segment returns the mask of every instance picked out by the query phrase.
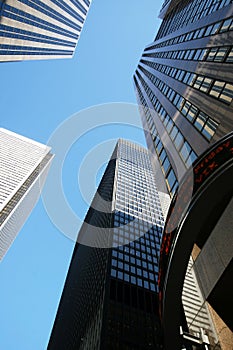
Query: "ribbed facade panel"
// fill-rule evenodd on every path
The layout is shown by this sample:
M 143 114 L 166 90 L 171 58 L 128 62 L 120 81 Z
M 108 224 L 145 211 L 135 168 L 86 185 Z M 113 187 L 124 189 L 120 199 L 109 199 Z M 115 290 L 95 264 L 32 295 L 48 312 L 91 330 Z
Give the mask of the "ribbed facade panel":
M 52 157 L 49 147 L 27 138 L 1 128 L 0 131 L 0 183 L 0 260 L 4 256 L 39 198 L 40 192 L 46 177 Z
M 57 0 L 1 0 L 0 3 L 0 61 L 10 61 L 36 59 L 47 59 L 72 57 L 89 9 L 91 1 Z

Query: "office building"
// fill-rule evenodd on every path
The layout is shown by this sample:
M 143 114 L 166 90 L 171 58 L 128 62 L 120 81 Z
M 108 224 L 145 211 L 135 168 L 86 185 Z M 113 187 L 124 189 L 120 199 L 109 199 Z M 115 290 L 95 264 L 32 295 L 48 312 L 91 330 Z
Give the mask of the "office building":
M 21 228 L 26 220 L 38 199 L 49 168 L 52 157 L 49 147 L 27 138 L 7 130 L 0 128 L 0 142 L 1 146 L 0 161 L 0 260 L 4 256 Z
M 91 0 L 79 0 L 75 1 L 69 0 L 58 1 L 54 0 L 28 1 L 24 0 L 0 0 L 0 61 L 14 61 L 40 59 L 65 58 L 69 58 L 73 56 L 84 23 L 90 6 Z
M 157 285 L 160 242 L 164 224 L 163 213 L 149 156 L 149 152 L 141 146 L 120 139 L 109 162 L 81 229 L 75 247 L 48 347 L 49 350 L 94 349 L 162 349 L 162 342 L 158 312 Z M 164 195 L 163 202 L 170 201 L 170 196 Z
M 171 217 L 166 224 L 162 249 L 174 253 L 167 258 L 166 283 L 163 304 L 168 295 L 169 275 L 172 281 L 172 270 L 180 273 L 183 280 L 183 303 L 186 319 L 192 318 L 189 329 L 194 335 L 197 322 L 201 326 L 204 320 L 198 301 L 194 302 L 195 297 L 188 303 L 184 300 L 190 280 L 192 280 L 189 293 L 194 286 L 203 299 L 214 321 L 220 348 L 230 350 L 232 345 L 232 318 L 227 311 L 233 307 L 230 295 L 232 291 L 230 276 L 232 269 L 232 254 L 227 247 L 232 241 L 229 232 L 232 189 L 228 177 L 231 167 L 231 132 L 233 128 L 233 45 L 233 0 L 165 0 L 159 15 L 162 22 L 154 41 L 145 48 L 134 76 L 135 88 L 148 148 L 155 157 L 156 181 L 159 190 L 173 196 L 173 216 L 178 228 L 168 231 L 166 227 L 170 226 Z M 179 331 L 177 327 L 173 334 L 167 321 L 172 308 L 171 304 L 176 298 L 171 299 L 164 322 L 165 340 L 169 349 L 175 346 Z M 185 244 L 179 246 L 186 225 L 192 219 L 193 223 L 186 235 L 187 239 Z M 178 258 L 180 266 L 172 266 L 179 247 L 182 251 L 183 262 Z M 185 262 L 187 271 L 186 278 L 181 266 Z M 173 293 L 176 284 L 178 277 L 173 283 Z M 212 178 L 212 184 L 208 183 L 210 174 Z M 201 204 L 195 211 L 197 201 Z M 188 255 L 190 243 L 193 248 Z M 194 195 L 199 192 L 198 200 Z M 181 197 L 185 202 L 180 205 Z M 183 188 L 187 189 L 179 196 Z M 175 210 L 175 202 L 179 203 Z M 215 192 L 212 186 L 215 182 Z M 202 265 L 208 266 L 208 271 Z M 189 168 L 194 164 L 194 169 Z M 170 346 L 168 339 L 170 334 Z M 227 159 L 228 164 L 223 162 Z
M 233 5 L 231 0 L 208 1 L 198 0 L 192 0 L 178 1 L 173 0 L 164 2 L 160 15 L 163 21 L 153 43 L 145 48 L 135 74 L 134 79 L 138 102 L 140 106 L 144 127 L 148 131 L 146 136 L 149 149 L 156 154 L 158 164 L 161 168 L 161 185 L 172 195 L 177 187 L 178 182 L 195 159 L 201 154 L 214 142 L 232 130 L 233 108 L 233 72 L 232 68 L 233 58 Z

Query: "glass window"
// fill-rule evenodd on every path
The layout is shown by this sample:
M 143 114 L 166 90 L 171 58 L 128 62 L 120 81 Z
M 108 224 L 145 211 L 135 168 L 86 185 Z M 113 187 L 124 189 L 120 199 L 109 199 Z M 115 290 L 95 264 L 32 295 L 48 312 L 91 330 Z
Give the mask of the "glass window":
M 216 57 L 215 55 L 214 61 L 219 62 L 223 62 L 227 53 L 229 49 L 229 47 L 224 47 L 220 48 L 217 52 Z
M 161 162 L 162 164 L 166 156 L 166 152 L 163 148 L 163 150 L 160 155 L 159 157 Z
M 181 110 L 181 112 L 185 117 L 186 115 L 187 114 L 189 109 L 191 105 L 188 101 L 186 101 L 183 106 Z
M 213 81 L 213 79 L 208 78 L 204 78 L 204 79 L 200 88 L 200 90 L 207 93 L 209 90 Z
M 231 17 L 230 19 L 225 20 L 222 25 L 219 31 L 221 33 L 229 30 L 230 27 L 232 22 L 232 21 Z
M 224 82 L 216 81 L 215 82 L 212 87 L 209 94 L 215 97 L 216 98 L 218 98 L 225 84 Z
M 143 271 L 143 276 L 146 278 L 148 278 L 148 272 L 144 270 Z
M 131 273 L 134 273 L 135 275 L 135 271 L 136 271 L 134 266 L 131 266 L 130 269 Z
M 179 131 L 174 141 L 174 143 L 177 149 L 179 150 L 184 141 L 184 139 L 181 133 Z
M 196 108 L 194 105 L 192 105 L 189 110 L 187 115 L 187 119 L 192 122 L 196 117 L 196 116 L 198 112 L 197 106 Z
M 163 168 L 165 173 L 167 173 L 168 170 L 170 166 L 170 160 L 169 162 L 168 157 L 166 157 L 163 164 Z
M 116 277 L 116 272 L 118 272 L 114 269 L 111 269 L 111 275 L 112 277 Z
M 214 134 L 217 128 L 218 124 L 212 120 L 210 118 L 205 125 L 202 131 L 202 132 L 208 139 L 212 139 L 211 138 Z
M 187 157 L 186 163 L 187 167 L 191 166 L 193 162 L 194 162 L 197 157 L 196 153 L 194 151 L 190 151 L 192 152 L 190 153 L 188 159 Z
M 209 52 L 207 57 L 206 60 L 209 61 L 214 61 L 215 56 L 218 50 L 218 48 L 212 48 Z
M 199 89 L 200 89 L 202 83 L 204 79 L 204 77 L 202 76 L 198 76 L 196 79 L 195 83 L 193 85 L 194 88 Z
M 137 285 L 142 287 L 142 279 L 138 278 L 137 281 Z
M 228 55 L 226 59 L 226 62 L 233 62 L 233 47 L 230 52 L 229 51 Z
M 190 153 L 191 149 L 190 145 L 186 142 L 185 142 L 182 147 L 180 151 L 180 154 L 184 162 L 186 161 Z
M 213 25 L 208 25 L 210 26 L 206 27 L 206 32 L 205 30 L 204 36 L 208 36 L 211 35 L 211 32 L 213 28 Z
M 161 149 L 162 151 L 163 146 L 161 140 L 157 146 L 157 152 L 160 153 Z
M 169 134 L 173 126 L 173 122 L 172 119 L 169 119 L 169 121 L 166 128 L 168 132 Z
M 150 272 L 149 274 L 149 278 L 150 280 L 154 280 L 155 278 L 154 274 Z
M 178 132 L 178 128 L 174 125 L 170 134 L 171 139 L 172 139 L 173 141 L 176 136 Z
M 217 33 L 219 29 L 220 25 L 219 26 L 219 22 L 218 22 L 214 24 L 212 29 L 210 35 L 213 35 Z
M 172 188 L 176 180 L 176 177 L 174 171 L 171 169 L 168 174 L 167 179 L 169 186 L 170 190 Z
M 226 84 L 219 98 L 223 101 L 227 103 L 231 103 L 233 96 L 233 85 L 231 84 Z
M 198 130 L 202 130 L 203 127 L 205 123 L 207 118 L 205 114 L 206 113 L 200 112 L 197 117 L 194 124 Z
M 150 284 L 150 288 L 152 291 L 156 291 L 156 289 L 155 284 L 151 283 Z
M 118 272 L 117 276 L 119 279 L 123 279 L 123 272 L 119 271 Z
M 131 276 L 131 282 L 132 284 L 136 284 L 136 277 L 135 276 Z
M 192 73 L 189 78 L 187 82 L 188 85 L 192 86 L 194 83 L 196 79 L 197 75 L 193 73 Z

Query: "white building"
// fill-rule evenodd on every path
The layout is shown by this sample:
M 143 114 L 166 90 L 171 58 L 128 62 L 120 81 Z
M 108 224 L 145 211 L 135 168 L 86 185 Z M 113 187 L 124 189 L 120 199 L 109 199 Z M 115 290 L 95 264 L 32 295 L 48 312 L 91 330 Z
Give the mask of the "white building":
M 0 128 L 0 260 L 4 256 L 35 205 L 39 197 L 41 189 L 46 178 L 53 155 L 50 152 L 50 148 L 42 144 L 2 128 Z

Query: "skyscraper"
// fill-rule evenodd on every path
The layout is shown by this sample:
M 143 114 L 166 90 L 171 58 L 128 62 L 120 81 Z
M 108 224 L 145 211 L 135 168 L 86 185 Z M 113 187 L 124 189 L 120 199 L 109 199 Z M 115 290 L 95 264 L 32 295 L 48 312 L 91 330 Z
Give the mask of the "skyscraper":
M 161 185 L 172 195 L 177 187 L 179 181 L 193 161 L 214 142 L 232 130 L 233 108 L 233 72 L 232 68 L 233 56 L 233 7 L 232 0 L 209 1 L 205 0 L 193 0 L 177 1 L 172 0 L 164 2 L 160 14 L 163 21 L 153 43 L 149 44 L 144 51 L 134 76 L 134 80 L 144 126 L 148 131 L 146 136 L 149 149 L 156 155 L 158 165 L 161 169 Z
M 119 140 L 113 153 L 91 205 L 79 234 L 70 265 L 48 347 L 49 350 L 68 349 L 161 349 L 162 343 L 158 313 L 157 286 L 160 240 L 164 223 L 162 209 L 148 150 L 140 146 L 124 140 Z M 168 195 L 164 195 L 163 201 L 170 200 Z
M 39 59 L 68 58 L 73 56 L 78 40 L 90 6 L 91 0 L 81 0 L 73 1 L 69 0 L 59 1 L 40 0 L 42 1 L 8 0 L 0 0 L 0 61 L 13 61 Z
M 27 218 L 38 199 L 42 187 L 47 175 L 52 158 L 49 147 L 27 138 L 7 130 L 0 128 L 0 213 L 0 260 L 4 256 Z
M 198 228 L 193 224 L 188 233 L 189 241 L 194 244 L 183 286 L 183 305 L 190 328 L 194 333 L 197 323 L 199 327 L 206 321 L 202 311 L 207 306 L 215 322 L 221 347 L 226 350 L 231 342 L 232 319 L 227 310 L 232 303 L 228 294 L 231 289 L 229 276 L 232 269 L 232 253 L 228 252 L 227 247 L 232 240 L 228 234 L 231 220 L 229 213 L 232 207 L 230 186 L 223 199 L 224 186 L 229 182 L 218 182 L 225 170 L 223 164 L 225 159 L 230 160 L 231 135 L 225 136 L 233 130 L 233 72 L 232 68 L 233 56 L 233 0 L 165 0 L 159 15 L 162 22 L 154 41 L 145 48 L 134 76 L 134 82 L 140 111 L 149 150 L 155 157 L 156 174 L 158 189 L 170 194 L 171 198 L 175 193 L 174 203 L 179 194 L 177 190 L 181 183 L 186 190 L 185 203 L 178 208 L 176 220 L 178 224 L 188 207 L 188 202 L 192 197 L 192 192 L 187 200 L 187 193 L 190 187 L 205 182 L 205 177 L 212 173 L 212 182 L 216 181 L 216 191 L 202 191 L 202 202 L 213 209 L 195 212 L 195 221 L 202 219 L 202 225 Z M 174 255 L 179 233 L 177 229 L 172 242 Z M 202 308 L 195 297 L 198 293 L 204 301 Z M 171 232 L 165 230 L 164 241 L 171 239 Z M 222 173 L 214 173 L 211 168 L 222 168 Z M 216 212 L 217 207 L 226 212 L 223 216 Z M 187 221 L 194 211 L 190 208 L 187 213 Z M 192 184 L 185 185 L 184 181 L 192 178 Z M 172 343 L 172 337 L 169 331 L 165 336 L 170 335 L 170 346 Z M 187 254 L 183 245 L 183 257 Z M 194 164 L 193 172 L 189 167 Z M 204 268 L 203 263 L 208 267 L 208 271 Z M 188 170 L 191 177 L 186 176 Z M 215 161 L 215 156 L 220 158 Z

